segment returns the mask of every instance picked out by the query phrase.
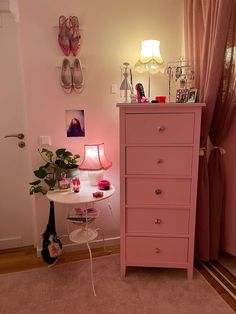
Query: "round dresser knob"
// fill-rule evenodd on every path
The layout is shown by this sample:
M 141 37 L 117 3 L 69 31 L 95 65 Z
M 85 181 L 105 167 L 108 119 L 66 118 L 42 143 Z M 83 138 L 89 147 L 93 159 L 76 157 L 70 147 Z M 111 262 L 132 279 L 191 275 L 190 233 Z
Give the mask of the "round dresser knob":
M 156 224 L 161 224 L 161 219 L 155 219 L 154 222 Z
M 161 164 L 163 161 L 162 159 L 158 159 L 157 162 L 157 164 Z
M 156 254 L 160 253 L 160 249 L 159 248 L 155 248 L 155 252 Z
M 165 126 L 160 126 L 156 129 L 158 129 L 158 132 L 162 132 L 165 131 Z
M 155 192 L 156 195 L 158 195 L 162 194 L 162 190 L 160 189 L 156 189 Z

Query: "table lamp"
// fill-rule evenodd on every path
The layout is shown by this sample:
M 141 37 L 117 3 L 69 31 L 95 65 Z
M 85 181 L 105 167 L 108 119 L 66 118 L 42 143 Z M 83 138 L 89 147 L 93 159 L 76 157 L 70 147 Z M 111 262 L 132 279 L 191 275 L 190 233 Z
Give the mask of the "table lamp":
M 144 40 L 141 45 L 141 49 L 140 58 L 136 63 L 134 66 L 134 70 L 138 72 L 139 73 L 143 73 L 147 71 L 149 73 L 148 84 L 148 97 L 150 97 L 150 75 L 155 73 L 160 72 L 164 73 L 165 68 L 163 59 L 162 58 L 160 52 L 160 41 L 156 40 Z
M 102 144 L 97 144 L 87 145 L 87 143 L 84 147 L 84 158 L 82 162 L 79 166 L 80 171 L 81 170 L 87 170 L 88 172 L 88 177 L 90 185 L 97 185 L 99 181 L 103 179 L 104 170 L 105 170 L 111 167 L 112 163 L 106 157 L 104 151 L 104 143 L 100 143 Z

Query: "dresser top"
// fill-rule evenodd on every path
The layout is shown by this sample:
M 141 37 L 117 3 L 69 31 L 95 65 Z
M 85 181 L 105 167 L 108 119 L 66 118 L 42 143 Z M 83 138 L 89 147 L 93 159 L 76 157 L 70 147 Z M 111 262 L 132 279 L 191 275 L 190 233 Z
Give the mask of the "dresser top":
M 171 108 L 175 109 L 180 108 L 193 108 L 200 107 L 204 107 L 207 105 L 204 103 L 178 103 L 172 102 L 170 103 L 117 103 L 117 105 L 115 106 L 122 108 L 144 108 L 142 109 L 149 108 Z

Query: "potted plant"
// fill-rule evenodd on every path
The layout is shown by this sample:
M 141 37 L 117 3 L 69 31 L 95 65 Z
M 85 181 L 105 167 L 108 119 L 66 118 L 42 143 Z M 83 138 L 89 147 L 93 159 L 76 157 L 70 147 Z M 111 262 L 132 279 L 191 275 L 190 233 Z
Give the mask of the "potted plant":
M 73 155 L 72 153 L 64 148 L 59 148 L 54 152 L 44 148 L 38 150 L 39 154 L 45 162 L 45 164 L 41 166 L 36 170 L 34 171 L 34 175 L 39 179 L 30 183 L 30 188 L 29 192 L 31 196 L 35 193 L 39 193 L 46 194 L 48 190 L 53 190 L 56 184 L 58 179 L 60 179 L 63 173 L 68 173 L 69 169 L 74 169 L 78 167 L 77 163 L 77 159 L 79 159 L 81 155 L 77 154 Z M 45 185 L 41 185 L 44 181 Z

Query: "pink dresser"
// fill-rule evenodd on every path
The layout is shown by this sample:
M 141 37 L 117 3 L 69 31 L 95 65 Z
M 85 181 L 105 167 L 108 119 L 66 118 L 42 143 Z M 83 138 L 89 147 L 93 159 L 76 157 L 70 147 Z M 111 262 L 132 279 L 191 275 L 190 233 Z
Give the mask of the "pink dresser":
M 187 269 L 188 280 L 193 277 L 194 238 L 195 230 L 196 203 L 200 132 L 201 110 L 204 104 L 190 103 L 188 104 L 117 104 L 120 111 L 120 201 L 121 271 L 122 276 L 125 276 L 127 266 L 166 267 L 183 268 Z

